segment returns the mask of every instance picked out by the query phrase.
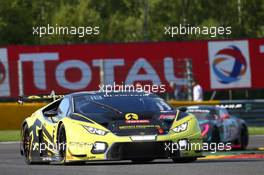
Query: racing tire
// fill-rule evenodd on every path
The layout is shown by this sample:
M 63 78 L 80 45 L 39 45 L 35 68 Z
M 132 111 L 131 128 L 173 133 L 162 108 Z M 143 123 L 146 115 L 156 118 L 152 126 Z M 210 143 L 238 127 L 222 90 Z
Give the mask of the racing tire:
M 217 127 L 214 127 L 212 133 L 212 138 L 210 144 L 213 144 L 209 147 L 212 149 L 208 151 L 212 151 L 211 150 L 217 151 L 218 149 L 217 150 L 218 146 L 217 145 L 221 142 L 220 133 Z
M 61 124 L 59 128 L 58 135 L 58 146 L 59 156 L 59 160 L 61 164 L 66 164 L 66 153 L 67 147 L 66 142 L 67 144 L 66 139 L 66 135 L 65 128 L 63 124 Z
M 217 128 L 215 126 L 212 132 L 212 136 L 211 143 L 216 143 L 216 144 L 220 143 L 220 134 Z
M 31 139 L 32 139 L 30 135 L 29 129 L 27 124 L 26 123 L 23 127 L 22 132 L 22 138 L 21 136 L 22 140 L 21 142 L 22 144 L 23 153 L 24 159 L 26 164 L 31 165 L 41 165 L 45 164 L 46 165 L 50 163 L 50 162 L 34 161 L 33 162 L 30 158 L 31 146 Z
M 150 162 L 154 160 L 153 158 L 134 158 L 136 159 L 132 159 L 130 160 L 134 163 L 138 163 L 138 164 Z
M 249 139 L 248 135 L 248 131 L 247 127 L 243 125 L 241 128 L 240 133 L 239 144 L 241 145 L 240 148 L 241 150 L 245 150 L 247 148 Z
M 215 151 L 216 149 L 217 151 L 218 146 L 217 146 L 220 142 L 221 141 L 220 136 L 219 129 L 218 131 L 217 127 L 214 127 L 212 133 L 212 140 L 211 138 L 210 144 L 213 144 L 210 148 Z M 211 151 L 210 149 L 209 151 Z
M 30 159 L 30 155 L 31 143 L 31 139 L 29 129 L 27 124 L 25 124 L 22 131 L 22 143 L 23 153 L 24 159 L 27 165 L 28 163 L 29 165 L 33 163 Z
M 197 157 L 187 157 L 183 158 L 172 158 L 172 161 L 175 163 L 189 163 L 193 162 L 197 160 Z

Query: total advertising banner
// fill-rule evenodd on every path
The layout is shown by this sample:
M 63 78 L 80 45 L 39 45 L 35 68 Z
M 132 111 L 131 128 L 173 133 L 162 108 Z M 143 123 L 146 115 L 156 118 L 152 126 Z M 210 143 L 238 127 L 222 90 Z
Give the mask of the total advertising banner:
M 7 53 L 7 49 L 4 48 L 0 48 L 0 96 L 10 96 L 10 90 L 9 75 L 9 71 L 8 71 L 9 69 Z
M 178 60 L 188 59 L 192 60 L 194 76 L 205 90 L 231 89 L 238 88 L 264 88 L 264 82 L 261 77 L 264 72 L 264 39 L 245 39 L 243 40 L 197 41 L 189 42 L 161 42 L 139 43 L 109 44 L 58 45 L 38 46 L 8 46 L 0 50 L 0 96 L 9 97 L 16 97 L 20 94 L 28 95 L 35 94 L 49 94 L 53 89 L 57 93 L 66 93 L 85 90 L 98 90 L 102 78 L 101 73 L 104 72 L 104 84 L 134 84 L 138 82 L 145 84 L 165 85 L 166 89 L 170 91 L 170 82 L 175 82 L 179 85 L 183 85 L 187 82 L 179 72 L 182 72 Z

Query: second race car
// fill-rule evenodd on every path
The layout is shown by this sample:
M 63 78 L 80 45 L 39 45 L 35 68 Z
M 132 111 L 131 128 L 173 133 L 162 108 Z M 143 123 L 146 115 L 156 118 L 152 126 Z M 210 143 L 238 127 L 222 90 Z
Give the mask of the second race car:
M 185 111 L 191 113 L 196 116 L 199 122 L 202 132 L 202 136 L 204 141 L 210 143 L 220 143 L 218 142 L 226 143 L 230 143 L 232 148 L 245 149 L 247 149 L 246 148 L 248 144 L 248 129 L 245 121 L 244 120 L 232 115 L 230 115 L 226 109 L 221 107 L 213 106 L 205 106 L 202 105 L 198 106 L 192 106 L 186 107 Z

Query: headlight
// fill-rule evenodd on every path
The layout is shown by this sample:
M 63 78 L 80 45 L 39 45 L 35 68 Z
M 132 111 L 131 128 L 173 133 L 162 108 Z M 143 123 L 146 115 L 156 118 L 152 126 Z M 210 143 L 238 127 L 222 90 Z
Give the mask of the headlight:
M 90 126 L 84 126 L 83 124 L 83 126 L 89 133 L 103 136 L 107 134 L 107 131 L 102 130 L 95 128 L 94 128 Z
M 182 132 L 186 130 L 188 126 L 188 122 L 184 122 L 186 123 L 183 123 L 180 125 L 174 128 L 173 131 L 177 133 Z
M 107 149 L 108 146 L 107 143 L 103 142 L 95 142 L 93 147 L 91 151 L 93 154 L 99 154 L 104 153 Z
M 179 140 L 178 142 L 180 150 L 187 150 L 188 149 L 188 145 L 189 143 L 187 139 L 181 139 L 183 140 Z

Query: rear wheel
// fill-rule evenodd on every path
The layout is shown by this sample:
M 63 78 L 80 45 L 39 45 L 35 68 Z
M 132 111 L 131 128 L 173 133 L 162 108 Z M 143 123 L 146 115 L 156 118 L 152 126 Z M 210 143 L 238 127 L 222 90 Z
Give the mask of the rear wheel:
M 197 160 L 197 157 L 188 157 L 184 158 L 172 158 L 173 162 L 176 163 L 188 163 L 193 162 Z
M 22 135 L 22 143 L 23 151 L 24 159 L 27 164 L 32 164 L 31 160 L 30 159 L 30 155 L 31 143 L 31 139 L 28 126 L 26 123 L 23 128 Z
M 246 126 L 242 126 L 240 132 L 240 138 L 239 140 L 240 144 L 239 142 L 240 146 L 241 144 L 240 149 L 244 150 L 245 148 L 246 150 L 246 148 L 248 144 L 248 131 Z
M 217 151 L 218 146 L 217 146 L 220 142 L 221 138 L 220 140 L 220 134 L 217 128 L 215 126 L 212 132 L 212 136 L 210 144 L 211 144 L 210 149 L 215 151 L 216 149 Z
M 66 160 L 66 145 L 67 147 L 66 142 L 67 144 L 66 139 L 66 134 L 64 125 L 62 124 L 59 129 L 58 136 L 58 146 L 59 154 L 60 162 L 63 164 L 65 164 Z
M 217 128 L 216 127 L 213 129 L 211 143 L 216 143 L 216 144 L 220 143 L 220 134 Z

